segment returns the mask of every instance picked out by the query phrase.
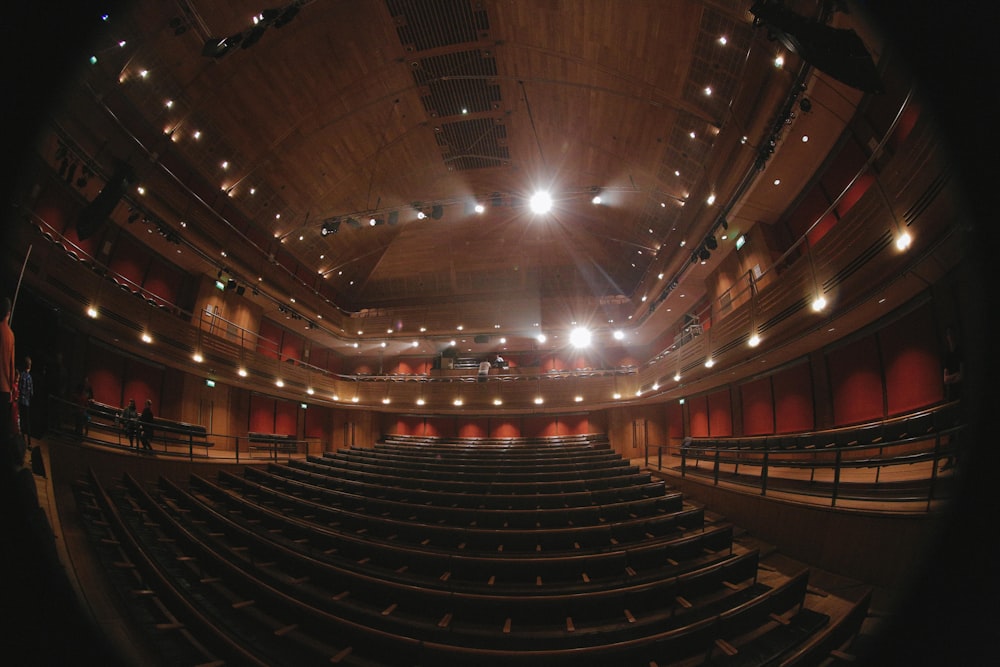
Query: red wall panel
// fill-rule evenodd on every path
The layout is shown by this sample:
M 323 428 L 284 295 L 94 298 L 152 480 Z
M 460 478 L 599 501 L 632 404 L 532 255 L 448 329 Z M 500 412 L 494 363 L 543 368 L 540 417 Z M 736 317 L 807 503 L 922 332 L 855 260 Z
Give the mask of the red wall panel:
M 743 434 L 748 436 L 772 434 L 775 427 L 773 394 L 770 377 L 764 377 L 741 385 L 740 392 L 743 424 Z
M 944 399 L 940 354 L 936 337 L 933 314 L 929 305 L 912 312 L 878 332 L 878 340 L 884 363 L 888 417 L 932 405 Z
M 569 415 L 560 419 L 559 431 L 559 435 L 581 435 L 591 433 L 589 419 L 588 415 Z
M 683 409 L 681 404 L 677 401 L 671 401 L 666 406 L 667 436 L 671 439 L 680 439 L 684 437 Z
M 712 437 L 727 437 L 733 435 L 732 411 L 730 394 L 728 388 L 715 392 L 707 396 L 708 412 L 709 419 L 708 423 L 709 433 Z
M 401 432 L 409 435 L 420 436 L 424 435 L 424 417 L 404 416 L 399 419 L 399 428 L 403 430 Z
M 281 357 L 284 362 L 290 359 L 301 361 L 303 356 L 304 344 L 304 339 L 299 335 L 287 330 L 282 331 L 281 346 Z
M 257 349 L 258 353 L 271 358 L 277 358 L 283 331 L 279 326 L 269 319 L 262 318 L 260 322 Z
M 128 234 L 122 233 L 115 244 L 113 253 L 108 262 L 110 270 L 126 279 L 126 285 L 130 290 L 135 291 L 143 284 L 146 266 L 149 262 L 149 253 L 146 247 L 141 244 Z
M 161 394 L 165 372 L 162 368 L 143 363 L 135 359 L 126 359 L 124 388 L 125 400 L 135 397 L 137 409 L 141 412 L 147 399 L 152 400 L 152 407 L 155 415 L 168 418 L 173 416 L 163 414 L 160 406 Z
M 176 305 L 178 292 L 184 276 L 174 268 L 157 261 L 153 261 L 149 263 L 146 277 L 142 287 L 160 301 Z
M 454 417 L 427 417 L 425 424 L 426 430 L 425 435 L 434 437 L 447 438 L 452 438 L 456 437 L 456 421 Z
M 814 402 L 809 364 L 803 363 L 783 370 L 772 376 L 772 383 L 774 398 L 775 433 L 789 433 L 813 430 L 815 426 Z
M 883 390 L 881 368 L 876 340 L 874 336 L 868 336 L 828 353 L 826 359 L 831 389 L 834 425 L 846 425 L 876 419 L 883 417 Z
M 62 185 L 49 182 L 42 188 L 35 206 L 36 215 L 46 223 L 42 228 L 51 233 L 62 234 L 70 223 L 75 220 L 79 211 L 84 206 Z
M 269 433 L 275 433 L 275 404 L 276 402 L 274 398 L 261 395 L 253 394 L 250 399 L 249 422 L 248 431 L 252 432 Z
M 866 173 L 859 176 L 855 182 L 850 186 L 842 199 L 837 203 L 836 210 L 837 214 L 842 218 L 862 197 L 874 181 L 874 177 L 870 173 Z
M 491 437 L 504 438 L 514 438 L 521 437 L 520 420 L 513 418 L 500 418 L 491 420 Z
M 707 399 L 704 395 L 688 399 L 690 431 L 691 437 L 709 437 L 708 405 Z
M 324 439 L 327 434 L 327 428 L 330 423 L 330 409 L 326 406 L 316 406 L 312 405 L 305 411 L 304 422 L 304 434 L 306 438 L 311 438 Z
M 522 429 L 524 437 L 530 438 L 551 436 L 557 434 L 555 420 L 546 416 L 526 416 L 523 420 L 523 424 Z
M 276 403 L 274 432 L 283 435 L 298 435 L 298 413 L 300 409 L 299 403 L 285 400 L 277 400 Z
M 95 400 L 99 402 L 117 406 L 121 405 L 123 377 L 125 373 L 125 366 L 123 357 L 101 347 L 93 346 L 91 350 L 91 354 L 88 365 L 87 377 L 93 390 Z M 70 387 L 75 396 L 77 382 L 72 382 Z M 142 404 L 137 398 L 137 405 L 141 411 Z
M 458 427 L 458 437 L 465 438 L 484 438 L 488 436 L 489 429 L 488 418 L 471 418 L 460 420 Z

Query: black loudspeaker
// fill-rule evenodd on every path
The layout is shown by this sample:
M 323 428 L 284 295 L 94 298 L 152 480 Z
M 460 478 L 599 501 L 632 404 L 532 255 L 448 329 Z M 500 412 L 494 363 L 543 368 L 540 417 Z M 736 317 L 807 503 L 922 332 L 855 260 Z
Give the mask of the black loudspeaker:
M 868 93 L 880 93 L 883 89 L 877 69 L 861 38 L 852 30 L 834 28 L 800 16 L 777 2 L 765 0 L 755 3 L 750 10 L 757 22 L 763 23 L 772 37 L 778 39 L 790 50 L 800 55 L 806 62 L 849 86 Z
M 120 162 L 111 178 L 95 198 L 95 199 L 82 209 L 78 217 L 76 225 L 77 236 L 81 241 L 90 238 L 108 218 L 134 178 L 134 172 L 128 164 Z
M 484 344 L 490 342 L 490 336 L 486 335 L 476 335 L 474 338 L 475 343 Z

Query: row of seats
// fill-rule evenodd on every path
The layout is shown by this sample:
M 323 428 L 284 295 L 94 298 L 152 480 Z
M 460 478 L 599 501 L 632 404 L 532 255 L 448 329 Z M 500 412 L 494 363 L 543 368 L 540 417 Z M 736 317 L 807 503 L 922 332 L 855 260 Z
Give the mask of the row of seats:
M 774 451 L 791 450 L 819 450 L 831 448 L 881 445 L 920 440 L 961 427 L 962 422 L 959 403 L 952 402 L 934 408 L 895 418 L 848 427 L 801 433 L 768 435 L 747 437 L 691 438 L 684 445 L 685 449 L 708 448 L 717 449 Z
M 661 494 L 632 499 L 607 498 L 607 502 L 576 506 L 501 508 L 480 506 L 477 498 L 466 495 L 458 499 L 467 501 L 464 505 L 449 501 L 450 497 L 439 498 L 436 503 L 430 493 L 425 493 L 418 504 L 408 498 L 390 498 L 383 494 L 373 496 L 342 489 L 334 489 L 307 483 L 266 470 L 248 469 L 243 477 L 220 473 L 220 482 L 231 488 L 241 488 L 255 483 L 272 490 L 322 503 L 330 507 L 349 507 L 360 508 L 371 514 L 419 522 L 453 526 L 502 529 L 555 528 L 573 526 L 592 526 L 625 519 L 681 511 L 683 495 L 678 492 L 663 493 L 661 487 L 655 487 Z
M 200 475 L 143 482 L 128 475 L 109 484 L 92 473 L 87 511 L 94 513 L 94 533 L 121 546 L 110 567 L 126 559 L 151 595 L 162 601 L 192 636 L 205 638 L 206 655 L 191 664 L 219 661 L 254 664 L 439 665 L 666 665 L 700 657 L 714 664 L 772 665 L 780 656 L 801 652 L 830 618 L 804 605 L 809 575 L 805 570 L 779 581 L 761 575 L 758 551 L 734 546 L 732 525 L 706 520 L 704 511 L 661 484 L 634 483 L 634 475 L 605 477 L 600 488 L 562 493 L 538 490 L 553 482 L 525 480 L 491 496 L 488 483 L 469 481 L 457 489 L 450 480 L 424 476 L 407 485 L 416 470 L 403 466 L 397 475 L 380 475 L 337 464 L 338 452 L 308 460 L 217 472 L 212 480 Z M 475 468 L 476 453 L 457 446 L 453 454 Z M 456 464 L 436 453 L 427 466 Z M 396 462 L 378 458 L 388 466 L 416 463 L 409 457 Z

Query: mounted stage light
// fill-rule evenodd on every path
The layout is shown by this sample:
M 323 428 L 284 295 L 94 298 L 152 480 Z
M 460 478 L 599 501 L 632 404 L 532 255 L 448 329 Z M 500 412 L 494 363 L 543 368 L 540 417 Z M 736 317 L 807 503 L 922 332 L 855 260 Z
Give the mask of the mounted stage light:
M 431 217 L 436 220 L 440 220 L 443 216 L 443 207 L 440 205 L 433 205 L 431 213 Z
M 258 23 L 249 30 L 241 41 L 240 46 L 243 49 L 248 49 L 257 43 L 263 35 L 269 24 L 262 22 Z
M 298 3 L 292 3 L 283 9 L 274 21 L 272 25 L 276 28 L 280 28 L 286 25 L 297 16 L 300 8 Z
M 398 211 L 391 211 L 388 215 L 387 223 L 390 225 L 394 225 L 398 224 L 399 216 Z
M 361 223 L 357 219 L 353 217 L 349 217 L 346 222 L 351 227 L 357 229 L 361 228 Z
M 532 211 L 537 214 L 543 214 L 547 213 L 551 210 L 553 203 L 551 195 L 545 191 L 539 191 L 532 195 L 529 201 L 529 205 Z
M 698 258 L 702 261 L 707 261 L 710 257 L 710 251 L 706 248 L 702 248 L 698 253 Z
M 209 38 L 205 40 L 202 50 L 202 55 L 207 57 L 220 58 L 227 54 L 231 50 L 239 46 L 243 39 L 243 33 L 237 33 L 225 38 Z
M 711 235 L 706 238 L 705 243 L 705 247 L 710 250 L 714 250 L 718 248 L 718 243 L 714 235 Z
M 570 334 L 570 342 L 574 347 L 579 348 L 588 347 L 591 342 L 591 333 L 588 329 L 581 327 L 577 327 L 572 330 Z
M 332 234 L 336 234 L 339 230 L 341 222 L 338 218 L 334 218 L 324 222 L 321 228 L 321 235 L 326 236 Z

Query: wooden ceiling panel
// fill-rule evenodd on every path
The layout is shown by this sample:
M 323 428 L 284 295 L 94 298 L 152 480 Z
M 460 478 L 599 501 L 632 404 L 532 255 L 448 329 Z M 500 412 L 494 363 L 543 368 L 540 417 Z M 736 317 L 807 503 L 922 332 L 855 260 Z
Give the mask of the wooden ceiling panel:
M 218 245 L 237 246 L 245 235 L 253 247 L 233 252 L 259 273 L 276 254 L 287 273 L 346 312 L 392 308 L 418 312 L 450 301 L 458 312 L 480 299 L 496 302 L 513 293 L 534 309 L 588 301 L 597 310 L 610 298 L 619 317 L 689 255 L 680 242 L 699 238 L 713 221 L 711 209 L 681 204 L 714 188 L 720 168 L 744 169 L 745 155 L 734 161 L 730 106 L 743 89 L 767 78 L 762 57 L 747 58 L 749 49 L 770 49 L 752 28 L 748 2 L 700 2 L 693 0 L 539 0 L 535 2 L 379 0 L 297 3 L 298 15 L 279 28 L 270 14 L 255 28 L 252 19 L 261 7 L 247 0 L 138 4 L 128 23 L 130 47 L 94 71 L 95 91 L 123 72 L 126 81 L 113 87 L 157 133 L 170 131 L 159 147 L 191 170 L 208 206 L 233 220 L 216 235 Z M 527 198 L 537 188 L 549 187 L 555 200 L 552 214 L 538 217 L 527 208 Z M 781 91 L 753 99 L 752 117 L 770 119 Z M 188 28 L 176 35 L 171 20 L 183 14 Z M 776 211 L 781 202 L 753 202 L 763 211 Z M 222 53 L 211 48 L 238 37 L 240 42 Z M 476 201 L 487 208 L 481 215 L 470 211 Z M 436 206 L 441 215 L 419 221 Z M 790 87 L 788 76 L 771 84 Z M 590 203 L 599 191 L 603 204 Z

